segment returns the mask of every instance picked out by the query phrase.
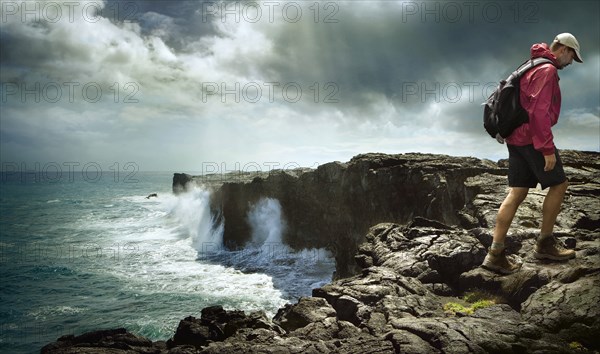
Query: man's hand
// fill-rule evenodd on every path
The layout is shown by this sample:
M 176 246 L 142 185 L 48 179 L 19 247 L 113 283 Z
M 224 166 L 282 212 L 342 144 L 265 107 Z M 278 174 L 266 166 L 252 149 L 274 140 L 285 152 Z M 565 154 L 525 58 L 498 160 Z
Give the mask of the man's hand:
M 544 155 L 545 163 L 544 172 L 550 171 L 555 167 L 556 163 L 556 158 L 554 154 L 550 155 Z

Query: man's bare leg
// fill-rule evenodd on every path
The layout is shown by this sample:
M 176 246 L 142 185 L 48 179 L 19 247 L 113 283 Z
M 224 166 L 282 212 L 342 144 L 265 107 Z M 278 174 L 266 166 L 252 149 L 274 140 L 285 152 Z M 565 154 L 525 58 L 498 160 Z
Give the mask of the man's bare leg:
M 541 228 L 540 235 L 544 236 L 548 236 L 552 235 L 554 226 L 558 215 L 561 209 L 562 202 L 563 202 L 566 191 L 568 187 L 568 181 L 566 181 L 561 184 L 554 186 L 550 187 L 548 192 L 544 200 L 542 211 L 542 224 Z
M 512 187 L 499 209 L 496 221 L 493 238 L 493 245 L 492 250 L 497 249 L 498 252 L 502 251 L 507 233 L 518 208 L 528 194 L 529 188 L 517 187 Z
M 567 249 L 553 236 L 553 229 L 558 215 L 560 211 L 564 196 L 568 187 L 568 180 L 558 185 L 554 186 L 550 188 L 544 200 L 542 211 L 542 224 L 539 237 L 536 243 L 534 257 L 540 259 L 559 260 L 567 260 L 575 257 L 577 253 L 573 250 Z
M 482 264 L 483 267 L 503 274 L 510 274 L 518 270 L 521 265 L 510 261 L 506 256 L 505 247 L 504 242 L 508 231 L 518 208 L 528 194 L 528 188 L 512 187 L 499 209 L 496 221 L 496 226 L 494 230 L 493 242 Z

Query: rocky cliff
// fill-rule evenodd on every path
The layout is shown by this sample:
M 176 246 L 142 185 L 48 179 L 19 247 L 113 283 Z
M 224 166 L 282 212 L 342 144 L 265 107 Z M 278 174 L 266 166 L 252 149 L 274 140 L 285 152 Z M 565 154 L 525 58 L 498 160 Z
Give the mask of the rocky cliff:
M 247 209 L 261 197 L 278 198 L 289 227 L 284 239 L 294 247 L 327 247 L 335 253 L 338 272 L 337 280 L 313 291 L 313 296 L 283 307 L 272 320 L 261 313 L 246 314 L 240 311 L 226 311 L 217 306 L 203 309 L 199 318 L 191 316 L 181 321 L 173 338 L 166 342 L 152 342 L 121 329 L 64 337 L 44 348 L 43 353 L 224 353 L 251 352 L 288 353 L 543 353 L 591 352 L 600 350 L 600 173 L 600 153 L 563 151 L 563 162 L 571 183 L 556 229 L 560 239 L 577 251 L 577 258 L 566 262 L 550 263 L 534 259 L 532 255 L 544 192 L 533 189 L 516 216 L 508 243 L 510 252 L 523 260 L 523 268 L 513 275 L 500 276 L 479 267 L 489 245 L 496 212 L 507 190 L 505 162 L 495 163 L 478 159 L 418 154 L 393 155 L 371 154 L 357 156 L 347 163 L 330 163 L 313 170 L 282 171 L 231 182 L 213 183 L 212 208 L 225 219 L 225 241 L 232 247 L 243 245 L 248 236 Z M 173 187 L 181 190 L 194 177 L 181 175 Z
M 176 173 L 173 182 L 174 193 L 184 190 L 187 183 L 202 184 L 212 189 L 211 206 L 214 214 L 225 219 L 223 242 L 230 248 L 242 247 L 250 238 L 250 226 L 247 219 L 248 211 L 260 198 L 269 197 L 279 200 L 287 225 L 284 241 L 295 249 L 324 247 L 332 251 L 336 258 L 337 278 L 350 276 L 357 272 L 354 256 L 370 227 L 382 222 L 405 224 L 418 216 L 468 229 L 476 227 L 492 228 L 494 223 L 495 214 L 507 191 L 505 162 L 498 163 L 472 158 L 425 154 L 364 154 L 355 157 L 347 163 L 334 162 L 322 165 L 315 170 L 288 170 L 265 173 L 234 173 L 227 175 L 193 177 Z M 600 208 L 595 207 L 598 203 L 599 180 L 594 178 L 600 165 L 600 154 L 569 151 L 563 151 L 562 156 L 572 184 L 563 213 L 558 221 L 559 227 L 567 229 L 573 227 L 590 229 L 597 228 L 600 217 Z M 538 227 L 541 203 L 544 193 L 533 189 L 531 195 L 517 216 L 516 224 L 525 227 Z

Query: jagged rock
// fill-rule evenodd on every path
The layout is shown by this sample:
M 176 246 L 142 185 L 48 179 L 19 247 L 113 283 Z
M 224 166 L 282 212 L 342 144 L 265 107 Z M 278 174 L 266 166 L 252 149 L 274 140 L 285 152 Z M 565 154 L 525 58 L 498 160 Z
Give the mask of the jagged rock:
M 462 273 L 479 266 L 485 256 L 485 249 L 475 237 L 465 230 L 456 230 L 442 224 L 431 221 L 424 222 L 421 218 L 418 224 L 425 225 L 434 225 L 439 228 L 427 227 L 417 227 L 411 226 L 404 228 L 394 224 L 380 224 L 370 230 L 366 237 L 368 241 L 359 248 L 359 258 L 368 260 L 366 264 L 370 264 L 387 267 L 399 274 L 419 279 L 423 283 L 444 283 L 453 288 L 457 288 L 459 277 Z
M 224 333 L 221 327 L 215 324 L 209 323 L 203 323 L 201 319 L 198 319 L 192 316 L 188 316 L 180 322 L 173 338 L 168 341 L 166 345 L 170 348 L 173 348 L 177 346 L 189 345 L 198 348 L 206 345 L 212 342 L 225 339 Z
M 479 310 L 472 316 L 436 319 L 421 318 L 417 319 L 398 319 L 392 321 L 393 330 L 388 335 L 390 340 L 394 341 L 397 352 L 418 353 L 547 353 L 565 353 L 570 352 L 566 343 L 557 343 L 550 338 L 544 337 L 537 327 L 520 320 L 518 313 L 507 306 L 497 305 L 490 308 Z
M 518 309 L 523 301 L 524 301 L 533 293 L 548 282 L 550 278 L 548 274 L 542 274 L 528 265 L 524 265 L 520 271 L 508 276 L 503 276 L 481 268 L 474 269 L 461 275 L 459 287 L 464 290 L 476 289 L 483 290 L 501 297 L 507 301 L 512 306 Z
M 455 292 L 451 287 L 444 283 L 426 283 L 428 284 L 424 284 L 427 289 L 433 293 L 440 296 L 450 296 L 454 295 Z
M 184 345 L 182 346 L 178 346 L 169 350 L 167 354 L 197 354 L 199 350 L 195 347 L 191 345 Z
M 220 343 L 215 343 L 200 352 L 202 354 L 228 354 L 247 353 L 306 354 L 320 354 L 325 353 L 348 354 L 386 354 L 393 353 L 394 349 L 391 342 L 374 337 L 367 334 L 360 335 L 362 336 L 343 339 L 336 339 L 328 341 L 309 341 L 294 337 L 275 339 L 272 341 L 264 343 L 257 343 L 252 341 L 253 337 L 241 338 Z
M 586 275 L 600 273 L 600 257 L 596 257 L 600 243 L 597 237 L 600 233 L 596 232 L 591 234 L 587 231 L 572 230 L 566 234 L 557 231 L 558 240 L 565 239 L 566 235 L 576 240 L 577 258 L 563 262 L 556 262 L 533 259 L 533 250 L 536 239 L 536 234 L 523 232 L 507 238 L 510 242 L 508 246 L 509 250 L 524 262 L 520 271 L 510 275 L 502 276 L 479 267 L 461 274 L 459 282 L 459 290 L 463 292 L 473 288 L 488 291 L 506 299 L 514 308 L 519 309 L 522 303 L 532 295 L 552 281 L 567 282 L 572 282 Z M 487 237 L 482 237 L 481 230 L 477 230 L 478 238 L 486 241 Z M 586 241 L 593 234 L 597 235 L 595 241 Z
M 194 178 L 191 175 L 183 173 L 175 173 L 173 177 L 172 188 L 174 194 L 179 194 L 186 191 L 188 189 L 188 185 L 189 183 L 193 183 Z
M 329 317 L 336 316 L 336 311 L 323 299 L 302 297 L 297 304 L 291 305 L 287 305 L 278 311 L 274 318 L 275 323 L 276 323 L 284 329 L 289 332 L 308 325 L 308 324 L 322 320 Z
M 539 325 L 547 329 L 551 333 L 557 333 L 568 341 L 576 341 L 591 349 L 600 349 L 600 339 L 598 335 L 600 331 L 600 272 L 598 271 L 574 281 L 561 282 L 555 280 L 536 291 L 523 305 L 522 314 L 525 320 Z
M 346 321 L 336 319 L 335 317 L 328 317 L 320 321 L 313 322 L 303 327 L 290 332 L 290 336 L 297 337 L 314 341 L 327 341 L 337 339 L 357 338 L 364 333 L 351 323 Z
M 278 333 L 283 333 L 283 330 L 279 327 L 271 322 L 262 311 L 257 312 L 253 312 L 247 315 L 242 311 L 226 311 L 220 306 L 211 306 L 213 307 L 204 308 L 201 313 L 201 322 L 208 325 L 217 326 L 222 332 L 224 337 L 215 339 L 218 340 L 222 340 L 233 335 L 239 330 L 245 328 L 255 329 L 260 328 L 272 330 Z
M 397 324 L 405 321 L 416 326 L 420 323 L 430 324 L 439 321 L 449 325 L 449 321 L 461 321 L 443 319 L 440 313 L 442 306 L 439 298 L 431 292 L 433 283 L 420 284 L 427 281 L 430 274 L 448 268 L 455 272 L 446 271 L 445 276 L 437 276 L 446 281 L 445 285 L 455 294 L 470 290 L 485 291 L 510 304 L 515 310 L 504 307 L 503 319 L 513 318 L 513 322 L 506 323 L 506 333 L 511 333 L 525 325 L 517 312 L 526 299 L 535 299 L 537 293 L 553 282 L 562 284 L 577 282 L 599 274 L 598 241 L 584 241 L 590 239 L 589 233 L 576 231 L 569 234 L 577 240 L 578 258 L 565 262 L 549 262 L 536 260 L 531 256 L 536 234 L 524 232 L 517 238 L 523 244 L 511 246 L 525 264 L 520 271 L 511 275 L 502 276 L 479 267 L 485 254 L 483 242 L 490 242 L 482 230 L 467 231 L 454 229 L 443 225 L 440 229 L 426 226 L 414 227 L 387 223 L 374 226 L 366 236 L 367 242 L 359 247 L 359 259 L 368 259 L 369 267 L 364 269 L 361 275 L 340 280 L 313 291 L 313 295 L 325 298 L 345 319 L 373 334 L 381 335 L 399 328 Z M 420 333 L 419 339 L 436 342 L 429 347 L 419 348 L 423 351 L 482 352 L 496 351 L 517 352 L 524 348 L 536 348 L 532 351 L 568 351 L 564 344 L 553 341 L 546 345 L 530 332 L 510 341 L 489 339 L 497 328 L 494 323 L 499 321 L 488 321 L 485 325 L 477 324 L 479 331 L 485 328 L 485 333 L 474 332 L 472 340 L 459 344 L 438 326 L 431 329 L 437 334 L 431 335 Z M 578 341 L 591 348 L 597 346 L 590 332 L 598 328 L 591 318 L 575 318 L 572 323 L 587 324 L 586 331 L 579 331 L 580 336 L 573 335 L 578 328 L 565 332 L 563 337 L 565 341 Z M 388 334 L 397 347 L 408 346 L 408 350 L 420 351 L 414 346 L 422 341 L 405 334 Z M 570 318 L 571 309 L 567 306 L 548 306 L 548 311 L 557 311 L 555 328 L 560 328 L 564 318 Z M 591 293 L 585 300 L 587 308 L 597 305 L 597 292 L 591 289 L 597 284 L 591 283 L 582 286 Z M 427 254 L 435 254 L 436 259 L 445 259 L 447 263 L 421 261 Z M 534 302 L 529 311 L 543 318 L 543 308 L 536 312 Z M 467 327 L 472 320 L 469 316 L 462 320 Z M 598 312 L 588 311 L 590 317 L 596 316 Z M 482 338 L 488 338 L 490 342 L 477 342 Z M 544 333 L 539 327 L 535 327 L 537 332 Z M 419 225 L 432 225 L 418 221 Z M 454 276 L 458 278 L 458 283 L 452 280 Z M 459 255 L 451 262 L 452 255 Z M 540 323 L 529 321 L 532 326 Z
M 277 325 L 271 322 L 271 320 L 267 318 L 264 312 L 253 312 L 243 318 L 236 320 L 231 320 L 226 323 L 224 330 L 226 338 L 236 333 L 241 329 L 247 328 L 256 329 L 267 329 L 279 334 L 286 333 L 283 329 Z
M 442 304 L 433 294 L 429 293 L 423 285 L 415 279 L 399 275 L 384 267 L 372 267 L 367 269 L 360 275 L 351 278 L 338 280 L 331 284 L 313 290 L 313 296 L 325 298 L 336 311 L 339 319 L 348 321 L 374 335 L 382 335 L 390 329 L 388 323 L 390 318 L 415 317 L 441 315 Z
M 196 348 L 200 348 L 208 345 L 213 342 L 220 342 L 234 335 L 242 329 L 266 329 L 272 331 L 277 334 L 284 333 L 284 331 L 268 319 L 263 312 L 254 312 L 247 315 L 242 311 L 226 311 L 220 306 L 213 306 L 202 309 L 200 320 L 191 315 L 180 322 L 174 336 L 166 343 L 169 348 L 174 348 L 180 346 L 192 346 Z
M 145 353 L 160 352 L 161 348 L 160 343 L 156 345 L 151 341 L 145 338 L 133 334 L 122 328 L 117 329 L 103 330 L 89 332 L 78 336 L 70 335 L 64 336 L 60 338 L 55 342 L 44 346 L 41 350 L 41 354 L 67 354 L 86 353 L 109 354 L 115 354 L 120 353 L 124 354 Z

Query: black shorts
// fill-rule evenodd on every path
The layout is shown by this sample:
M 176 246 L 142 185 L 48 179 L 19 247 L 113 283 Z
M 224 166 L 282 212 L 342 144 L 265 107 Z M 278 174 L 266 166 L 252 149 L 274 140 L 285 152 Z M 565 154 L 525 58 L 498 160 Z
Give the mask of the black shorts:
M 509 167 L 508 178 L 510 187 L 516 187 L 535 188 L 540 182 L 542 189 L 563 183 L 567 180 L 559 154 L 558 149 L 555 150 L 556 164 L 552 171 L 544 171 L 545 161 L 544 157 L 542 153 L 534 149 L 533 145 L 520 146 L 508 145 L 509 157 Z

